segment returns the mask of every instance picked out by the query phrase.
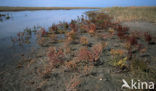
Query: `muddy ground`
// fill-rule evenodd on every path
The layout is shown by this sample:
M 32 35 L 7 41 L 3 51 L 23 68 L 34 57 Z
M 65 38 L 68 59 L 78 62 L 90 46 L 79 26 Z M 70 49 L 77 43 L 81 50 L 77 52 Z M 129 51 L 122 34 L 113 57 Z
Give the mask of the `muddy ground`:
M 50 42 L 44 43 L 48 45 L 41 47 L 31 52 L 31 55 L 27 56 L 25 55 L 21 55 L 21 58 L 17 65 L 12 67 L 9 69 L 7 68 L 0 73 L 0 90 L 3 91 L 121 91 L 122 81 L 122 79 L 127 79 L 125 80 L 130 81 L 132 79 L 137 79 L 151 81 L 156 81 L 155 74 L 148 74 L 150 75 L 145 76 L 143 72 L 137 71 L 133 71 L 133 72 L 126 70 L 128 69 L 121 70 L 120 68 L 113 66 L 111 62 L 112 58 L 110 53 L 111 49 L 120 49 L 124 50 L 125 54 L 128 52 L 124 47 L 124 42 L 117 37 L 117 35 L 109 36 L 107 38 L 100 38 L 101 34 L 107 34 L 109 35 L 109 33 L 103 30 L 97 30 L 97 34 L 93 37 L 91 36 L 87 33 L 80 34 L 79 36 L 84 36 L 88 38 L 89 43 L 88 47 L 91 48 L 93 45 L 103 41 L 108 44 L 107 45 L 104 49 L 99 59 L 100 61 L 93 63 L 79 63 L 75 69 L 71 68 L 70 70 L 65 64 L 60 65 L 52 70 L 51 72 L 45 75 L 41 74 L 46 68 L 47 64 L 49 64 L 48 58 L 47 55 L 48 47 L 45 46 L 52 46 L 63 47 L 65 44 L 61 42 L 57 43 L 48 43 Z M 149 32 L 152 36 L 153 37 L 152 41 L 156 43 L 156 26 L 155 24 L 143 21 L 140 21 L 136 22 L 125 22 L 121 23 L 122 25 L 127 26 L 130 28 L 130 32 L 134 31 Z M 152 73 L 156 73 L 156 44 L 154 44 L 148 45 L 147 43 L 143 43 L 148 50 L 146 53 L 141 54 L 137 54 L 135 55 L 139 56 L 140 60 L 143 60 L 147 62 L 149 67 L 152 68 Z M 69 54 L 75 56 L 75 54 L 74 54 L 79 48 L 85 46 L 79 43 L 74 43 L 70 45 L 71 50 L 74 50 Z M 67 57 L 67 61 L 72 60 L 71 58 Z M 126 57 L 125 56 L 124 53 L 122 58 Z M 66 56 L 69 56 L 67 52 Z M 151 75 L 155 76 L 151 78 Z M 127 88 L 123 90 L 127 91 Z M 150 62 L 147 61 L 150 60 Z

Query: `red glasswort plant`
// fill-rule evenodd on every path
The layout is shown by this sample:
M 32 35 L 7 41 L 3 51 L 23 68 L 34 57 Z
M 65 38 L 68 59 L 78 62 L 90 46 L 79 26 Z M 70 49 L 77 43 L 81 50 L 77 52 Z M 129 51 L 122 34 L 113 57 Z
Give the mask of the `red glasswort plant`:
M 145 41 L 149 43 L 150 43 L 150 42 L 152 39 L 151 34 L 150 36 L 149 32 L 145 32 L 144 35 Z
M 82 29 L 84 33 L 85 32 L 89 31 L 89 26 L 84 24 L 81 25 L 81 31 Z
M 78 60 L 83 61 L 93 61 L 93 56 L 91 52 L 89 51 L 87 47 L 84 47 L 80 48 L 77 54 Z
M 86 25 L 82 25 L 81 28 L 88 32 L 88 33 L 93 34 L 96 32 L 96 25 L 92 23 L 93 24 Z
M 58 30 L 57 25 L 53 24 L 51 28 L 51 31 L 55 31 L 56 32 Z
M 95 33 L 96 29 L 96 25 L 94 24 L 90 24 L 89 27 L 89 31 L 88 31 L 90 34 Z
M 126 36 L 127 31 L 128 33 L 129 28 L 128 27 L 124 27 L 120 25 L 118 25 L 114 28 L 117 30 L 117 35 L 120 39 L 124 39 Z
M 72 31 L 77 32 L 78 30 L 77 25 L 76 27 L 76 23 L 73 19 L 70 24 L 70 29 L 71 27 Z
M 49 62 L 50 60 L 50 65 L 51 65 L 55 66 L 58 62 L 59 63 L 63 61 L 62 59 L 64 58 L 64 54 L 62 49 L 57 49 L 54 47 L 50 47 L 48 52 Z
M 91 49 L 91 51 L 90 49 L 89 51 L 87 47 L 83 47 L 78 51 L 77 56 L 80 61 L 84 61 L 83 60 L 92 62 L 97 61 L 100 57 L 101 54 L 103 50 L 103 47 L 101 43 L 94 45 Z
M 19 32 L 18 34 L 17 32 L 18 41 L 21 41 L 22 40 L 24 36 L 24 32 Z
M 125 33 L 121 31 L 119 31 L 118 30 L 117 35 L 120 39 L 123 39 L 125 36 L 124 37 Z
M 91 49 L 93 57 L 94 58 L 93 61 L 97 61 L 100 57 L 101 54 L 103 50 L 103 45 L 101 43 L 97 43 L 99 44 L 94 45 Z
M 81 37 L 80 39 L 80 43 L 83 45 L 88 45 L 88 41 L 87 37 Z
M 120 26 L 122 25 L 118 25 L 114 28 L 118 31 L 126 32 L 130 29 L 128 27 Z
M 41 36 L 42 37 L 46 35 L 47 33 L 45 29 L 43 28 L 41 28 L 38 33 L 40 37 Z
M 128 40 L 131 46 L 132 45 L 137 45 L 138 44 L 136 36 L 133 34 L 128 38 Z

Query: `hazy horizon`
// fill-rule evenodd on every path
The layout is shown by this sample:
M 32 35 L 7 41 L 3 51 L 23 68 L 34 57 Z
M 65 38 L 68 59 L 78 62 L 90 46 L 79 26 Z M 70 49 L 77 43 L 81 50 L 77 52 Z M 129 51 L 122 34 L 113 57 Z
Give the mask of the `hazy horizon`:
M 62 1 L 54 0 L 0 0 L 0 6 L 6 6 L 27 7 L 107 7 L 122 6 L 122 7 L 125 6 L 156 6 L 156 1 L 154 0 L 108 0 L 110 1 L 106 0 L 60 0 Z

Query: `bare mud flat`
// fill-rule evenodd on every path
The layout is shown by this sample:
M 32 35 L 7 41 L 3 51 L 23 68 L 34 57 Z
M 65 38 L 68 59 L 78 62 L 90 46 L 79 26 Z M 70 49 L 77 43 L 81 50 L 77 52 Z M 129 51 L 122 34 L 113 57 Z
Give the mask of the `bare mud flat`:
M 132 21 L 130 22 L 123 22 L 122 25 L 125 25 L 129 27 L 131 31 L 136 31 L 149 32 L 152 36 L 156 37 L 156 24 L 154 23 L 143 21 Z
M 156 43 L 156 24 L 154 23 L 149 22 L 145 21 L 133 21 L 129 22 L 126 22 L 120 23 L 124 26 L 126 26 L 130 28 L 130 32 L 138 31 L 139 32 L 149 32 L 153 37 L 153 41 L 155 41 Z M 151 55 L 152 55 L 156 56 L 156 48 L 154 47 L 151 51 Z

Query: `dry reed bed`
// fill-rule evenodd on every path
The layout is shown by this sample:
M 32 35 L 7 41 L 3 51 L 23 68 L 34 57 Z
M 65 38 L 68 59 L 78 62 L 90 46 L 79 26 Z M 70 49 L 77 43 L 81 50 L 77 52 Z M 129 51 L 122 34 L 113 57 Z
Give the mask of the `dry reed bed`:
M 115 18 L 115 20 L 123 22 L 121 21 L 135 21 L 140 20 L 152 22 L 156 23 L 156 7 L 113 7 L 111 8 L 104 8 L 99 12 L 105 12 L 109 14 L 110 15 Z

